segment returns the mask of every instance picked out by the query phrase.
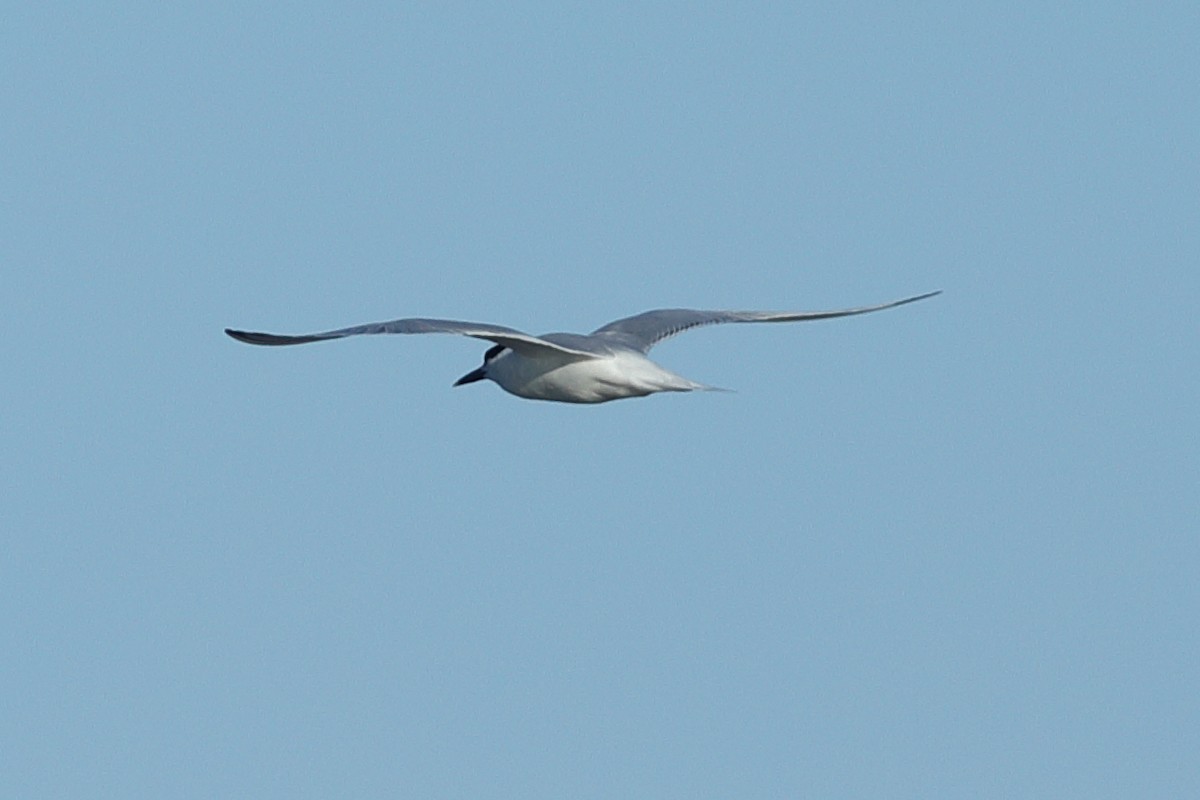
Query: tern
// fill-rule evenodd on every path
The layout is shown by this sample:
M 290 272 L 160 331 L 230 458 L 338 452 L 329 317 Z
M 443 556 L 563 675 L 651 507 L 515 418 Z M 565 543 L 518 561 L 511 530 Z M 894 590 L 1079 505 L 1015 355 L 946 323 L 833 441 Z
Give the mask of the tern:
M 942 293 L 935 291 L 882 304 L 838 310 L 801 312 L 658 309 L 610 322 L 590 334 L 552 333 L 536 337 L 508 327 L 483 323 L 436 319 L 406 318 L 302 335 L 285 335 L 228 329 L 224 332 L 240 342 L 271 346 L 302 344 L 365 334 L 400 334 L 445 333 L 462 335 L 492 342 L 481 366 L 456 380 L 454 387 L 489 379 L 511 394 L 528 399 L 591 404 L 664 392 L 721 391 L 718 387 L 698 383 L 671 372 L 647 358 L 648 350 L 667 338 L 696 327 L 715 324 L 808 321 L 870 313 L 919 301 Z

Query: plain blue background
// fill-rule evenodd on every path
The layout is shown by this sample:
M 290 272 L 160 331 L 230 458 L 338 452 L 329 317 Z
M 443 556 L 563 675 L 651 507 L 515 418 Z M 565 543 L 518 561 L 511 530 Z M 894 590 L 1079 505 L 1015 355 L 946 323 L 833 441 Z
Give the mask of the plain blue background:
M 1200 271 L 1200 10 L 1191 3 L 649 4 L 49 3 L 10 8 L 1 32 L 2 482 L 0 796 L 17 798 L 416 798 L 1181 797 L 1200 795 L 1200 441 Z M 868 317 L 789 326 L 737 326 L 691 331 L 654 351 L 665 366 L 737 394 L 666 395 L 587 408 L 517 400 L 489 383 L 451 390 L 487 345 L 457 337 L 378 337 L 274 351 L 227 340 L 223 326 L 297 333 L 405 315 L 501 322 L 532 332 L 580 330 L 653 307 L 822 309 L 884 301 L 936 288 L 942 297 Z

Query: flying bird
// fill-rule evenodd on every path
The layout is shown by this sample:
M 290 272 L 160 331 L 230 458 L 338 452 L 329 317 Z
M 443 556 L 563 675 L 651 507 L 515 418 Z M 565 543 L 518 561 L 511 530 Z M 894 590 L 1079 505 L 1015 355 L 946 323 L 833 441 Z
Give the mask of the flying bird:
M 598 403 L 662 392 L 680 392 L 721 390 L 674 374 L 647 358 L 648 350 L 666 338 L 699 326 L 728 323 L 809 321 L 862 314 L 892 308 L 936 296 L 940 290 L 878 305 L 830 311 L 796 312 L 657 309 L 611 322 L 589 334 L 555 333 L 533 336 L 511 328 L 491 324 L 438 319 L 406 318 L 302 335 L 286 335 L 225 329 L 225 333 L 238 341 L 266 346 L 293 345 L 366 334 L 452 333 L 489 341 L 494 345 L 485 352 L 483 364 L 455 381 L 454 387 L 486 379 L 497 383 L 503 390 L 522 398 L 573 403 Z

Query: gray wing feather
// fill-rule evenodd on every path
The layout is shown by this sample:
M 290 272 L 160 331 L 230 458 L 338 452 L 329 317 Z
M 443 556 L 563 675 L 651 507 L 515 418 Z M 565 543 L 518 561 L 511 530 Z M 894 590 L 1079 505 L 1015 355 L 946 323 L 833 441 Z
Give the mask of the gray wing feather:
M 226 334 L 239 341 L 251 344 L 273 346 L 302 344 L 365 334 L 404 334 L 445 333 L 462 335 L 493 342 L 510 348 L 516 352 L 532 358 L 551 356 L 561 358 L 565 355 L 578 359 L 597 358 L 595 354 L 563 346 L 507 327 L 482 323 L 420 318 L 408 318 L 384 322 L 372 323 L 312 334 L 288 335 L 225 329 Z
M 658 309 L 611 322 L 596 330 L 593 334 L 612 338 L 645 352 L 665 339 L 692 328 L 706 325 L 730 323 L 809 321 L 862 314 L 891 308 L 939 295 L 941 290 L 878 305 L 827 311 L 803 312 L 696 310 L 688 309 Z

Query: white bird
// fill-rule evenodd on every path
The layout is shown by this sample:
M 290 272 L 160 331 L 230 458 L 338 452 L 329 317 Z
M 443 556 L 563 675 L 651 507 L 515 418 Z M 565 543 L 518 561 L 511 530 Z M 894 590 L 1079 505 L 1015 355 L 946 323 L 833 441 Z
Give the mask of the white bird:
M 503 326 L 462 321 L 410 318 L 369 324 L 304 335 L 286 335 L 225 329 L 229 337 L 255 345 L 293 345 L 363 334 L 452 333 L 489 341 L 495 345 L 486 351 L 483 364 L 454 382 L 455 387 L 488 378 L 507 392 L 523 398 L 574 403 L 597 403 L 664 392 L 682 392 L 720 389 L 686 379 L 659 366 L 645 356 L 653 346 L 671 336 L 698 326 L 725 323 L 808 321 L 868 313 L 918 301 L 942 293 L 937 291 L 882 304 L 841 310 L 808 312 L 714 311 L 683 309 L 660 309 L 613 321 L 589 334 L 553 333 L 537 337 Z

